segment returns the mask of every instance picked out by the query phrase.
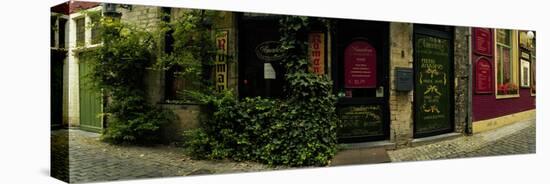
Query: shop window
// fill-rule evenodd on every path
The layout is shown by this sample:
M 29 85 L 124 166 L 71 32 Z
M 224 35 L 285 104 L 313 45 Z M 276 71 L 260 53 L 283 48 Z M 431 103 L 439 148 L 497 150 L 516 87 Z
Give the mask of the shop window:
M 75 19 L 76 27 L 76 46 L 79 47 L 84 46 L 85 44 L 85 19 L 84 17 L 80 17 L 80 18 Z
M 519 69 L 518 58 L 514 56 L 516 56 L 517 48 L 515 31 L 503 29 L 497 29 L 495 35 L 496 39 L 496 53 L 495 57 L 496 65 L 496 82 L 497 98 L 515 97 L 519 97 L 518 73 Z

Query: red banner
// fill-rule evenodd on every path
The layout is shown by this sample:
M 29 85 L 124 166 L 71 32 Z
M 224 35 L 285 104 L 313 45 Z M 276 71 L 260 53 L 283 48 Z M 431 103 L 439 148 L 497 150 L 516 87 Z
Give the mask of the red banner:
M 376 52 L 375 48 L 371 46 L 368 42 L 362 40 L 358 40 L 351 43 L 346 47 L 344 55 L 345 81 L 345 88 L 376 88 L 377 82 L 377 63 Z

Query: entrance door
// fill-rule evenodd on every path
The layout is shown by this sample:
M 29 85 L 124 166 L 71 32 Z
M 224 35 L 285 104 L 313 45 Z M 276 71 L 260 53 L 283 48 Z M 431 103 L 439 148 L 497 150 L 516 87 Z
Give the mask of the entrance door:
M 66 52 L 64 51 L 51 50 L 50 77 L 50 105 L 51 111 L 50 120 L 52 128 L 57 128 L 61 127 L 63 119 L 62 117 L 63 105 L 63 63 L 66 56 Z
M 337 110 L 339 116 L 342 121 L 338 131 L 339 142 L 343 143 L 350 142 L 358 142 L 388 139 L 389 135 L 388 76 L 389 61 L 388 56 L 388 33 L 389 27 L 388 23 L 382 22 L 363 21 L 353 20 L 339 20 L 337 24 L 334 36 L 335 44 L 335 51 L 333 55 L 333 79 L 335 83 L 334 90 L 339 96 Z
M 239 97 L 253 97 L 257 96 L 270 97 L 282 97 L 285 69 L 281 63 L 282 55 L 282 51 L 280 47 L 279 24 L 277 18 L 269 15 L 261 15 L 257 16 L 245 14 L 241 16 L 239 28 L 239 48 L 240 52 L 239 69 Z
M 91 71 L 91 65 L 84 61 L 79 62 L 79 86 L 80 95 L 79 93 L 80 109 L 80 129 L 88 131 L 97 132 L 101 132 L 103 126 L 102 123 L 102 118 L 99 116 L 102 112 L 102 98 L 101 94 L 91 89 L 90 88 L 88 75 Z
M 439 26 L 429 26 L 415 25 L 414 30 L 414 54 L 415 86 L 414 91 L 414 137 L 422 137 L 452 132 L 454 125 L 454 119 L 453 114 L 454 110 L 453 91 L 453 55 L 452 28 Z

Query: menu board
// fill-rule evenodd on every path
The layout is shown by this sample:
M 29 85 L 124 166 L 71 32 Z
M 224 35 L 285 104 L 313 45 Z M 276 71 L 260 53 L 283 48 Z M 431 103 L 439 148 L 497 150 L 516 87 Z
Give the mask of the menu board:
M 447 39 L 418 34 L 415 41 L 415 65 L 416 71 L 415 92 L 415 126 L 417 133 L 427 133 L 451 129 L 450 105 L 451 101 L 450 90 L 452 82 L 450 74 L 450 41 Z
M 345 88 L 376 88 L 377 82 L 377 65 L 376 49 L 367 42 L 363 40 L 358 40 L 349 44 L 346 48 L 344 53 L 345 83 Z
M 475 72 L 475 85 L 476 93 L 482 93 L 489 94 L 493 92 L 493 85 L 494 87 L 493 78 L 493 71 L 491 63 L 488 59 L 484 58 L 480 58 L 476 63 Z
M 380 105 L 358 105 L 356 106 L 347 106 L 338 108 L 338 114 L 341 121 L 341 125 L 337 131 L 338 137 L 343 138 L 349 138 L 371 136 L 379 136 L 384 135 L 383 126 L 383 113 L 382 109 Z
M 473 33 L 474 37 L 473 42 L 474 40 L 474 52 L 481 55 L 492 56 L 493 51 L 492 46 L 492 35 L 490 29 L 484 28 L 473 28 Z

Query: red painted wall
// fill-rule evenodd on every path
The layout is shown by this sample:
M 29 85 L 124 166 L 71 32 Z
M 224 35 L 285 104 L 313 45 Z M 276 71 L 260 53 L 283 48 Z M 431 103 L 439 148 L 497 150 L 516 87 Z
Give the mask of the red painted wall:
M 476 94 L 475 87 L 475 82 L 476 81 L 472 80 L 472 86 L 474 86 L 472 99 L 473 121 L 477 121 L 489 119 L 516 113 L 528 110 L 535 109 L 536 107 L 535 100 L 536 102 L 536 97 L 531 95 L 530 88 L 520 88 L 520 95 L 519 97 L 500 99 L 496 99 L 495 92 L 488 94 Z M 472 60 L 477 62 L 479 57 L 485 57 L 490 60 L 493 67 L 495 66 L 494 56 L 493 58 L 494 53 L 489 53 L 489 55 L 482 56 L 482 55 L 472 50 Z M 494 44 L 492 39 L 490 41 L 493 46 Z M 476 38 L 473 37 L 474 44 Z M 492 30 L 490 34 L 492 38 Z M 474 62 L 473 66 L 476 66 Z M 494 73 L 490 75 L 494 76 Z M 475 73 L 475 67 L 474 70 Z
M 528 110 L 535 109 L 536 107 L 535 103 L 536 99 L 534 96 L 531 96 L 530 89 L 526 89 L 520 88 L 520 97 L 514 98 L 496 99 L 495 94 L 482 95 L 478 95 L 474 94 L 472 99 L 473 117 L 473 121 L 477 121 L 489 119 L 507 115 Z

